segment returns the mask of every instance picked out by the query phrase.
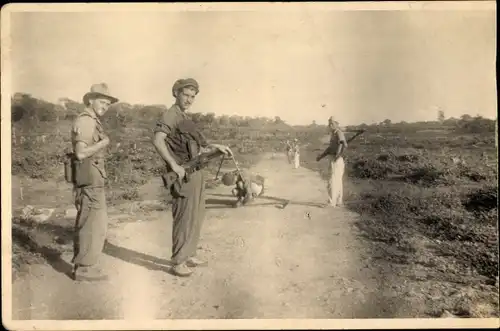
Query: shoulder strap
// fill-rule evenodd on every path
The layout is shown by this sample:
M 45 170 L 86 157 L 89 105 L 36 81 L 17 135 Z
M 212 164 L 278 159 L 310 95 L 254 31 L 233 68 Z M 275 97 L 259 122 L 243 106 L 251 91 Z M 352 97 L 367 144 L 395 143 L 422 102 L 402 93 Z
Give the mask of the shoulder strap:
M 86 112 L 82 112 L 78 114 L 77 117 L 86 116 L 88 116 L 92 118 L 92 116 Z

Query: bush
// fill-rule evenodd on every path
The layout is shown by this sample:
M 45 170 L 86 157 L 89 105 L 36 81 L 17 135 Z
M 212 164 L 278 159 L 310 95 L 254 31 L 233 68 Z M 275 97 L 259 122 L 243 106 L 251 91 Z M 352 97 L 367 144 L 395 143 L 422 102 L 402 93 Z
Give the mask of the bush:
M 139 198 L 139 191 L 136 189 L 138 188 L 130 188 L 121 194 L 121 198 L 125 200 L 138 200 Z
M 486 186 L 468 193 L 459 188 L 422 188 L 410 184 L 397 188 L 379 188 L 371 192 L 362 193 L 362 198 L 371 203 L 356 208 L 358 212 L 367 212 L 377 219 L 365 219 L 360 226 L 374 240 L 381 241 L 407 251 L 403 240 L 417 234 L 440 241 L 438 249 L 442 254 L 455 257 L 458 263 L 475 269 L 482 275 L 494 278 L 498 272 L 498 251 L 492 248 L 498 246 L 497 229 L 497 188 L 492 186 Z
M 362 160 L 357 160 L 351 165 L 351 170 L 348 175 L 359 178 L 380 179 L 385 179 L 390 172 L 390 169 L 382 162 L 376 160 L 370 159 L 360 159 Z
M 438 170 L 435 166 L 431 165 L 423 165 L 422 167 L 414 168 L 412 173 L 405 176 L 404 180 L 411 183 L 420 185 L 425 186 L 432 186 L 446 183 L 445 178 L 445 172 L 442 170 Z
M 491 185 L 474 191 L 468 194 L 466 199 L 463 204 L 468 211 L 473 213 L 477 215 L 479 214 L 488 213 L 494 209 L 498 209 L 498 186 Z

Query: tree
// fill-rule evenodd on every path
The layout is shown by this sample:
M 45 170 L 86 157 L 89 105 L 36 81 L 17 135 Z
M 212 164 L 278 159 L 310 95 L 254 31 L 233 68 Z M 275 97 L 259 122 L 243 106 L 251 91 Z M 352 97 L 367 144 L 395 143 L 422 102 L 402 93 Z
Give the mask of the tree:
M 190 113 L 192 121 L 196 123 L 200 123 L 202 121 L 203 115 L 202 113 Z
M 203 116 L 203 122 L 204 122 L 209 125 L 210 125 L 214 122 L 215 118 L 215 114 L 213 113 L 208 113 Z
M 15 106 L 12 102 L 11 109 L 11 120 L 12 122 L 16 122 L 21 120 L 25 114 L 25 110 L 22 106 L 16 105 Z
M 222 115 L 219 119 L 219 121 L 220 125 L 225 126 L 229 125 L 230 123 L 229 116 L 225 115 Z
M 240 121 L 240 117 L 236 115 L 234 115 L 229 118 L 229 120 L 231 125 L 234 126 L 239 126 Z
M 466 114 L 463 115 L 459 118 L 463 121 L 468 121 L 472 119 L 472 117 L 470 115 Z
M 442 123 L 445 121 L 445 116 L 444 111 L 440 110 L 438 112 L 438 120 L 441 124 Z

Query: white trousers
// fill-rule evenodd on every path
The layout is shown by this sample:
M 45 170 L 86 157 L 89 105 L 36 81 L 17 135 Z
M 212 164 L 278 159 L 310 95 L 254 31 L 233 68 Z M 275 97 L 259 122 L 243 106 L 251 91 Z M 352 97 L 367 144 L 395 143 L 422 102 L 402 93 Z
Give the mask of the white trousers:
M 295 154 L 294 152 L 294 167 L 295 169 L 299 168 L 300 164 L 300 154 L 296 152 Z
M 333 161 L 333 155 L 329 161 L 329 175 L 328 186 L 329 204 L 333 206 L 343 205 L 343 178 L 345 167 L 344 158 L 340 157 L 335 161 Z

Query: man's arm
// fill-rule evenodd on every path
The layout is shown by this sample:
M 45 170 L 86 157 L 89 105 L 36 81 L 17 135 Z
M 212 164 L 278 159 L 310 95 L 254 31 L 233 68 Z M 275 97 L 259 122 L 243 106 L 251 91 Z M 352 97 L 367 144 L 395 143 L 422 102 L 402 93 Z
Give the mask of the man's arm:
M 75 121 L 74 130 L 74 138 L 76 142 L 75 147 L 75 156 L 77 160 L 82 160 L 88 158 L 92 156 L 99 151 L 104 148 L 109 144 L 109 138 L 106 137 L 93 145 L 93 136 L 95 128 L 95 121 L 91 118 L 87 116 L 82 116 Z
M 212 144 L 207 144 L 206 147 L 202 147 L 206 150 L 204 151 L 210 151 L 216 149 L 220 150 L 221 152 L 228 156 L 232 156 L 232 152 L 228 146 L 223 145 L 219 144 L 211 143 Z
M 330 146 L 329 146 L 315 159 L 318 161 L 319 161 L 325 157 L 325 156 L 329 154 Z
M 153 144 L 155 148 L 161 157 L 171 168 L 175 172 L 182 178 L 184 175 L 184 169 L 179 165 L 174 157 L 167 147 L 165 140 L 177 127 L 178 123 L 178 119 L 175 113 L 167 110 L 161 116 L 155 127 L 154 132 Z
M 337 133 L 339 141 L 339 145 L 338 145 L 335 157 L 335 160 L 340 157 L 344 153 L 346 148 L 347 148 L 347 141 L 346 141 L 344 133 L 341 131 L 339 129 Z
M 95 144 L 90 146 L 85 143 L 80 141 L 76 143 L 75 148 L 75 156 L 77 160 L 82 160 L 88 158 L 92 156 L 99 151 L 104 148 L 108 145 L 109 141 L 109 140 L 104 139 L 106 140 L 102 140 Z
M 154 136 L 153 143 L 157 151 L 162 158 L 172 169 L 176 169 L 176 167 L 180 167 L 179 166 L 175 159 L 168 149 L 165 142 L 167 135 L 166 133 L 161 131 L 157 131 Z
M 222 144 L 209 143 L 205 137 L 202 133 L 202 132 L 198 131 L 197 135 L 198 134 L 200 146 L 200 153 L 207 153 L 211 152 L 216 149 L 220 150 L 221 151 L 226 155 L 230 155 L 231 151 L 230 150 L 227 146 L 221 145 Z

